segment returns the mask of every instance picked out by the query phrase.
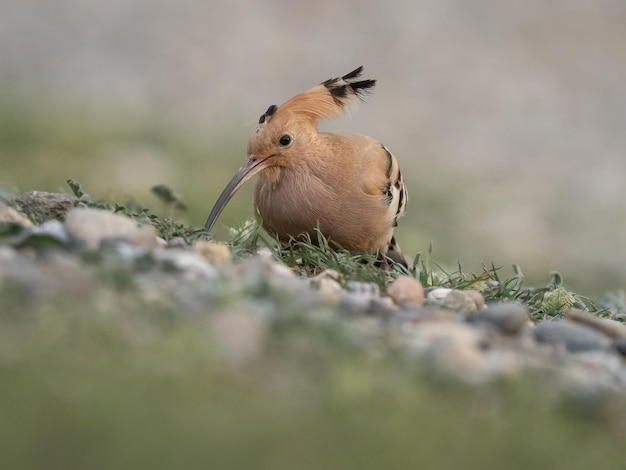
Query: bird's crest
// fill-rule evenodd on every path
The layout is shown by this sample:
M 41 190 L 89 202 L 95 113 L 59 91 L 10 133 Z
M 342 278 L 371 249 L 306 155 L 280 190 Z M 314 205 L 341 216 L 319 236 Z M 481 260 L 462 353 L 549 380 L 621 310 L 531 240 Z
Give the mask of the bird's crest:
M 341 77 L 331 78 L 312 88 L 291 98 L 279 106 L 273 105 L 259 118 L 259 125 L 269 120 L 274 116 L 290 114 L 310 120 L 314 122 L 320 119 L 326 119 L 340 116 L 345 110 L 346 106 L 355 98 L 361 98 L 375 85 L 376 81 L 371 79 L 363 80 L 355 80 L 362 74 L 363 68 L 362 66 Z

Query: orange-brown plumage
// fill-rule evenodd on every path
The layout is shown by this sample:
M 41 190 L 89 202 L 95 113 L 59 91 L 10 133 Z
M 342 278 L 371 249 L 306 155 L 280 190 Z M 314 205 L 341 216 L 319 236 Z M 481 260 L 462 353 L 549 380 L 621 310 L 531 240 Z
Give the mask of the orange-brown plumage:
M 356 80 L 363 70 L 359 68 L 340 78 L 330 79 L 288 100 L 280 106 L 271 106 L 260 118 L 258 127 L 248 142 L 248 158 L 221 195 L 207 220 L 206 229 L 209 230 L 217 217 L 234 192 L 249 178 L 258 175 L 254 198 L 255 203 L 262 217 L 264 228 L 284 242 L 307 233 L 315 240 L 317 227 L 330 240 L 353 253 L 377 252 L 383 255 L 394 249 L 393 232 L 397 218 L 403 214 L 407 199 L 406 191 L 396 159 L 384 146 L 372 138 L 361 135 L 317 132 L 317 120 L 340 116 L 350 101 L 375 85 L 375 80 Z

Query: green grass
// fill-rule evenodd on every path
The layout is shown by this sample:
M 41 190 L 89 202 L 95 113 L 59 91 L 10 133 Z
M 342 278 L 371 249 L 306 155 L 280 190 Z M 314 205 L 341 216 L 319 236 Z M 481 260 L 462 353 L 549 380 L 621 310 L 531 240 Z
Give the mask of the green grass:
M 293 240 L 285 247 L 261 230 L 262 220 L 258 217 L 247 221 L 239 230 L 233 230 L 229 244 L 236 257 L 255 251 L 259 245 L 269 248 L 275 259 L 285 264 L 303 276 L 313 276 L 327 269 L 336 270 L 340 275 L 343 282 L 350 280 L 377 283 L 383 292 L 391 280 L 400 275 L 407 275 L 419 280 L 425 288 L 442 287 L 463 290 L 471 289 L 480 291 L 486 302 L 516 301 L 527 306 L 532 319 L 539 320 L 548 317 L 560 317 L 571 308 L 586 310 L 601 317 L 608 317 L 621 321 L 625 319 L 615 295 L 613 304 L 601 305 L 586 297 L 567 290 L 564 286 L 561 274 L 555 271 L 551 272 L 548 285 L 530 288 L 524 286 L 524 276 L 520 266 L 513 264 L 511 276 L 503 278 L 501 267 L 482 265 L 480 274 L 464 271 L 459 263 L 454 271 L 446 269 L 433 260 L 433 248 L 432 243 L 426 254 L 418 253 L 408 269 L 388 258 L 389 271 L 380 269 L 375 255 L 352 255 L 346 250 L 333 244 L 318 231 L 315 241 L 308 236 L 303 239 Z

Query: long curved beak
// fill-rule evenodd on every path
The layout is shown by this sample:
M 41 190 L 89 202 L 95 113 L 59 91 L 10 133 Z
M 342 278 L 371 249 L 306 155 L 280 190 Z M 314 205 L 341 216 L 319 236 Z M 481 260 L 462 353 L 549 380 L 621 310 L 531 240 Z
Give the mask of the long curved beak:
M 254 176 L 263 169 L 267 167 L 266 163 L 268 158 L 256 160 L 254 155 L 249 155 L 245 162 L 233 177 L 218 198 L 208 217 L 204 227 L 205 231 L 209 232 L 217 219 L 229 201 L 239 188 L 248 180 Z

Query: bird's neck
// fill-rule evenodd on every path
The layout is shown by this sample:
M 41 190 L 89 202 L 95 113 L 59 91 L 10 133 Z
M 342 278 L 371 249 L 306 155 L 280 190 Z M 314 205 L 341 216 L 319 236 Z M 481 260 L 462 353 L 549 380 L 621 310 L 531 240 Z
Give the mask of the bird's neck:
M 280 181 L 281 175 L 281 168 L 276 166 L 277 167 L 270 167 L 263 170 L 258 174 L 258 180 L 259 184 L 266 185 L 273 188 Z

